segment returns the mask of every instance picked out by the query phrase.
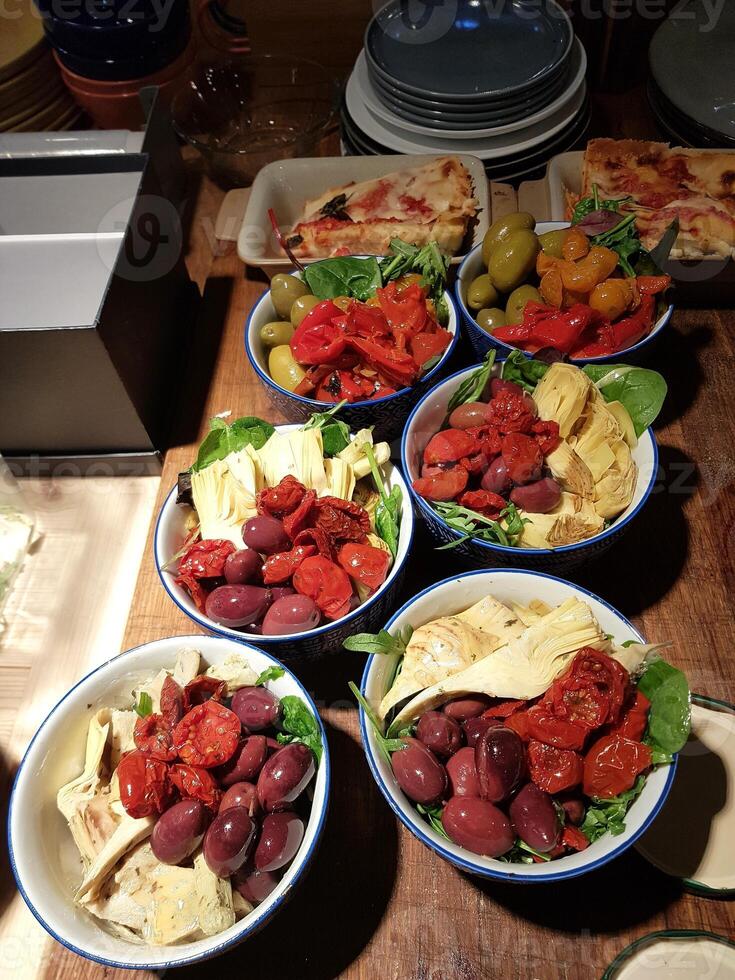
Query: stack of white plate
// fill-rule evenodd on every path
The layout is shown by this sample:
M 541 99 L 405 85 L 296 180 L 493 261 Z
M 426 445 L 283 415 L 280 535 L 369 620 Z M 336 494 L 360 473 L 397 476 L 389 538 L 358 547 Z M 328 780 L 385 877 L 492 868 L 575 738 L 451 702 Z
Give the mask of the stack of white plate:
M 650 79 L 648 93 L 650 105 L 662 131 L 673 141 L 686 146 L 729 148 L 735 147 L 735 60 L 732 55 L 735 48 L 735 4 L 725 4 L 713 30 L 705 4 L 689 3 L 665 20 L 654 36 L 649 51 Z
M 568 17 L 555 0 L 502 0 L 489 4 L 474 0 L 456 0 L 446 5 L 422 6 L 418 17 L 406 0 L 390 0 L 368 24 L 363 49 L 348 80 L 342 110 L 343 152 L 357 154 L 470 152 L 484 161 L 489 176 L 499 181 L 525 178 L 544 167 L 549 159 L 583 141 L 590 120 L 585 80 L 586 53 L 574 33 Z

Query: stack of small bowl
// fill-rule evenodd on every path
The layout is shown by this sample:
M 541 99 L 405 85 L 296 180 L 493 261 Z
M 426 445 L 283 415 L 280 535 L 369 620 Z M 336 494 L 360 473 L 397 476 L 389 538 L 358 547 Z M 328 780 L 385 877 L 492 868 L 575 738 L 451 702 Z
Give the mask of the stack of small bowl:
M 5 17 L 0 32 L 0 132 L 24 132 L 68 129 L 79 123 L 81 111 L 64 87 L 50 51 L 44 39 L 40 21 L 31 8 L 25 7 L 18 17 Z
M 144 124 L 144 114 L 137 95 L 145 86 L 158 86 L 160 97 L 172 98 L 194 57 L 188 3 L 179 0 L 165 9 L 149 0 L 142 0 L 133 7 L 125 0 L 105 0 L 94 5 L 79 5 L 72 16 L 65 14 L 54 0 L 36 0 L 43 17 L 47 39 L 51 44 L 65 84 L 77 103 L 85 109 L 95 124 L 102 128 L 136 129 Z

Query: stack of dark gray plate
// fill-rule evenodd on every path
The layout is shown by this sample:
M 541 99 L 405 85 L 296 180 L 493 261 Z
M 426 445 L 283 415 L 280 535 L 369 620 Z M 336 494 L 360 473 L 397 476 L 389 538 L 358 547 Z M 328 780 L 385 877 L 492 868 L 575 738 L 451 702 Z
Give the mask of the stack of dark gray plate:
M 554 155 L 571 148 L 583 140 L 589 123 L 589 108 L 585 81 L 586 53 L 574 33 L 569 18 L 555 0 L 497 0 L 492 4 L 469 0 L 423 6 L 416 10 L 404 0 L 390 0 L 368 24 L 363 50 L 347 83 L 342 111 L 343 149 L 356 154 L 466 152 L 481 157 L 494 180 L 529 177 Z

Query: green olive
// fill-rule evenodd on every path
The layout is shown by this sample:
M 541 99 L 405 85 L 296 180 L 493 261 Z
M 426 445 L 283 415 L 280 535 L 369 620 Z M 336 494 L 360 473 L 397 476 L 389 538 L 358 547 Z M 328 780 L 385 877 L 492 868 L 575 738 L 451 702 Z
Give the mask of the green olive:
M 305 372 L 293 357 L 290 346 L 287 344 L 274 347 L 270 352 L 268 360 L 268 367 L 271 378 L 280 386 L 290 391 L 294 390 L 305 376 Z
M 525 308 L 527 303 L 532 301 L 542 303 L 543 301 L 537 288 L 530 285 L 521 285 L 512 292 L 508 298 L 506 305 L 506 322 L 509 324 L 519 323 L 523 321 Z
M 565 239 L 567 233 L 567 229 L 560 230 L 547 232 L 539 236 L 539 242 L 544 253 L 550 256 L 558 258 L 563 258 L 562 250 Z
M 476 311 L 486 307 L 490 307 L 497 303 L 499 299 L 499 295 L 489 275 L 484 273 L 473 280 L 470 284 L 467 291 L 467 304 L 469 308 Z
M 307 314 L 317 305 L 323 301 L 313 295 L 309 294 L 300 297 L 294 301 L 290 311 L 290 319 L 294 328 L 298 327 Z
M 534 269 L 539 247 L 538 237 L 529 229 L 522 229 L 513 232 L 494 249 L 489 261 L 488 272 L 496 288 L 503 293 L 509 293 L 525 282 Z
M 478 325 L 487 332 L 491 333 L 497 328 L 506 324 L 506 313 L 501 309 L 496 307 L 481 310 L 477 313 L 476 318 Z
M 271 300 L 278 316 L 285 319 L 289 317 L 291 307 L 296 299 L 305 295 L 309 292 L 308 286 L 300 279 L 294 276 L 286 274 L 278 274 L 272 277 L 270 288 Z
M 271 348 L 282 345 L 288 344 L 294 332 L 294 328 L 290 321 L 271 321 L 263 326 L 260 331 L 260 339 L 265 346 Z
M 536 223 L 535 219 L 531 214 L 524 212 L 518 212 L 509 214 L 495 221 L 486 233 L 483 240 L 482 255 L 483 262 L 487 268 L 492 251 L 515 231 L 520 230 L 534 230 Z

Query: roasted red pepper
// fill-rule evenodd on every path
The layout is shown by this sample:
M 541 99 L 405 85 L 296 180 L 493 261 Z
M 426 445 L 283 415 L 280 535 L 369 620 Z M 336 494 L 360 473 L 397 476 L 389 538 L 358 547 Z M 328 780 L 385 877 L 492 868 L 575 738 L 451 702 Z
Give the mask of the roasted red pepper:
M 526 306 L 522 323 L 498 327 L 493 332 L 493 336 L 505 343 L 523 347 L 531 351 L 549 346 L 566 353 L 571 353 L 588 327 L 599 319 L 599 314 L 590 307 L 583 304 L 576 304 L 569 309 L 564 311 L 530 301 Z
M 630 316 L 611 325 L 613 345 L 613 351 L 618 351 L 632 346 L 649 333 L 652 325 L 655 306 L 655 299 L 653 295 L 644 294 L 641 299 L 640 307 Z
M 664 274 L 657 276 L 637 276 L 636 283 L 641 294 L 646 295 L 657 295 L 667 290 L 671 285 L 671 276 Z
M 427 319 L 427 310 L 424 292 L 419 285 L 414 283 L 400 290 L 397 284 L 394 280 L 385 287 L 376 291 L 381 310 L 393 332 L 398 347 L 404 350 L 407 345 L 408 335 L 417 333 L 423 329 Z
M 408 387 L 414 383 L 419 373 L 419 367 L 413 357 L 406 352 L 384 346 L 366 339 L 352 336 L 348 338 L 348 343 L 352 348 L 360 353 L 369 366 L 383 374 L 388 381 L 396 383 L 402 387 Z

